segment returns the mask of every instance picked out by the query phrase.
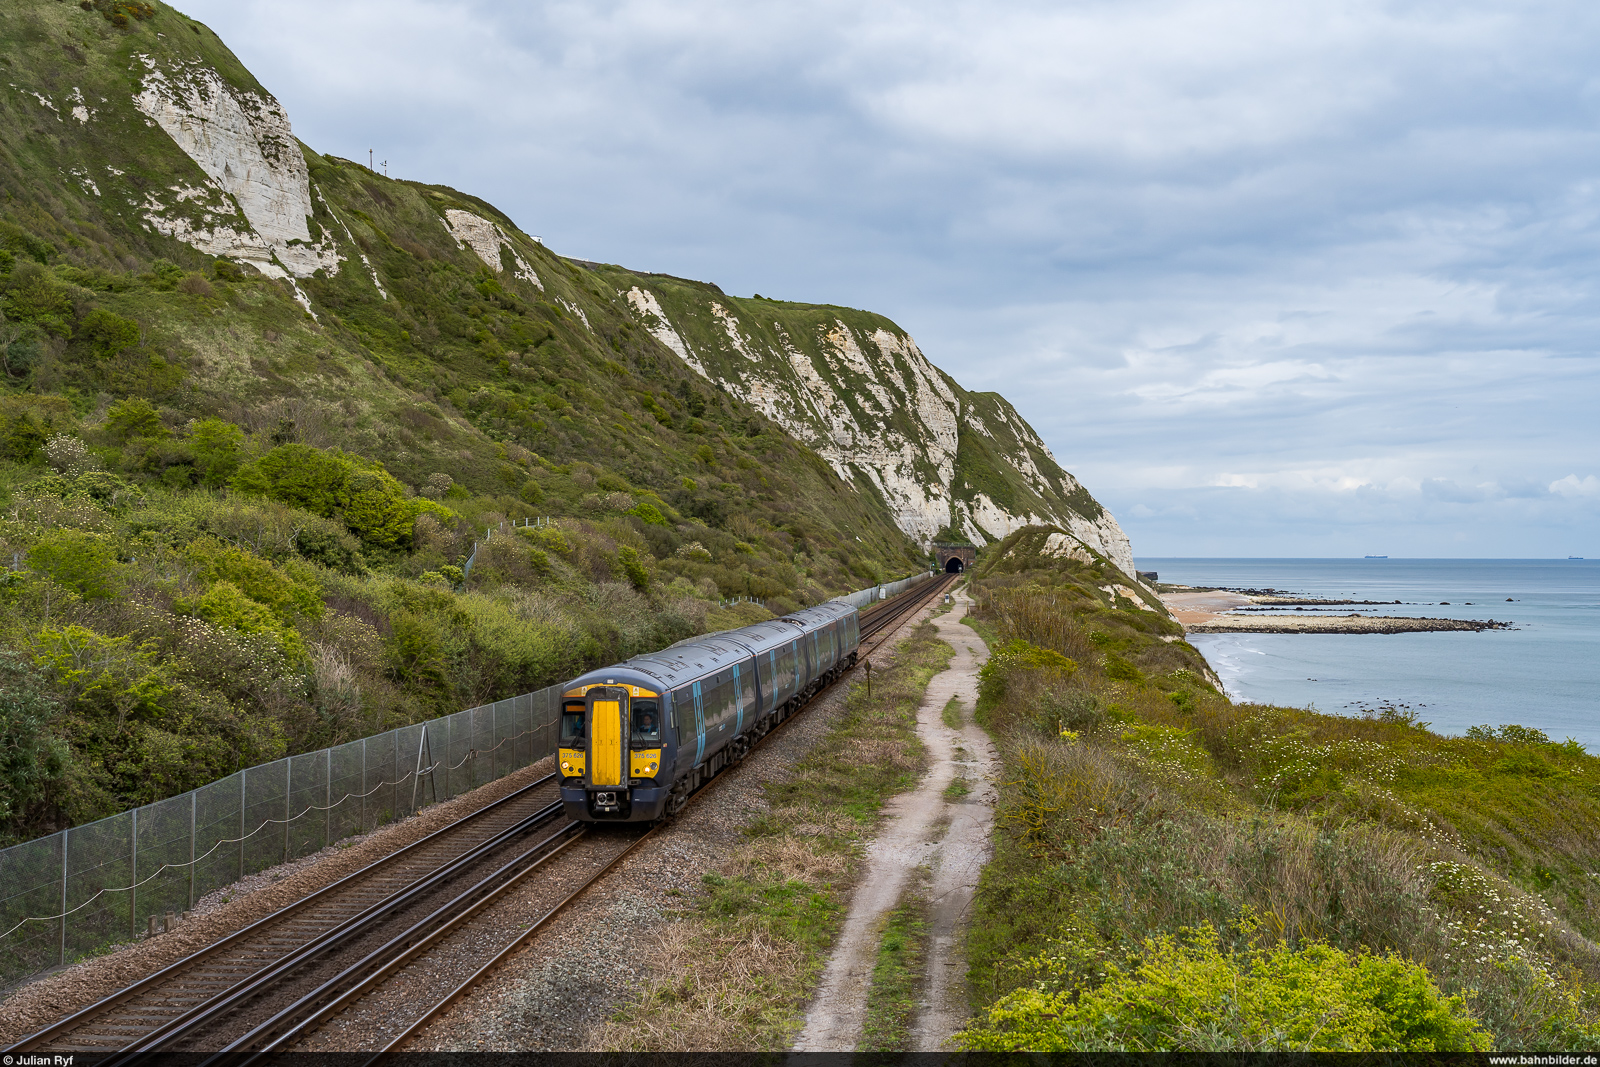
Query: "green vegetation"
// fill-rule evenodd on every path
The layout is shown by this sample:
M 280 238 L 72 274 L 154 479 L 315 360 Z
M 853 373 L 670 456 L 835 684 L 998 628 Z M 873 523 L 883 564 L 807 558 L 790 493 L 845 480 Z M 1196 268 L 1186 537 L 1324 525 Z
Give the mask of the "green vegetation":
M 868 995 L 865 1024 L 856 1050 L 863 1052 L 896 1053 L 906 1049 L 918 1006 L 919 993 L 924 976 L 927 945 L 927 902 L 918 890 L 907 894 L 888 915 L 880 941 Z
M 1101 985 L 1083 993 L 1019 988 L 991 1008 L 987 1026 L 968 1030 L 963 1036 L 966 1048 L 997 1051 L 1162 1051 L 1180 1048 L 1197 1051 L 1338 1051 L 1472 1052 L 1490 1048 L 1490 1035 L 1474 1023 L 1461 996 L 1443 997 L 1424 968 L 1391 955 L 1349 955 L 1318 941 L 1297 950 L 1279 942 L 1273 949 L 1222 950 L 1216 928 L 1208 925 L 1148 940 L 1134 970 L 1126 973 L 1110 962 Z
M 944 667 L 952 652 L 925 624 L 895 650 L 893 662 L 875 673 L 870 700 L 863 682 L 850 686 L 844 711 L 825 739 L 797 764 L 786 780 L 764 786 L 771 809 L 745 827 L 749 841 L 703 881 L 702 888 L 677 921 L 667 925 L 650 958 L 653 977 L 636 1002 L 618 1012 L 598 1039 L 602 1048 L 630 1051 L 745 1050 L 780 1052 L 792 1043 L 842 922 L 865 842 L 869 840 L 884 801 L 916 781 L 925 765 L 915 730 L 916 712 L 930 678 Z M 882 1025 L 905 1026 L 893 1004 L 903 998 L 886 983 Z M 909 966 L 913 945 L 903 941 L 897 957 Z
M 981 883 L 969 957 L 978 1022 L 965 1036 L 973 1048 L 1341 1048 L 1478 1047 L 1480 1027 L 1498 1048 L 1561 1050 L 1595 1043 L 1600 987 L 1596 836 L 1600 811 L 1600 760 L 1520 726 L 1446 739 L 1404 714 L 1349 719 L 1296 709 L 1230 704 L 1207 683 L 1208 671 L 1168 618 L 1100 588 L 1110 582 L 1099 565 L 1040 556 L 1045 531 L 1026 530 L 987 550 L 974 570 L 978 625 L 996 651 L 981 675 L 978 715 L 996 737 L 1007 771 L 1000 792 L 996 854 Z M 1307 1034 L 1272 1022 L 1292 987 L 1311 1010 L 1347 1021 Z M 1173 982 L 1202 989 L 1237 982 L 1242 993 L 1225 1019 L 1197 1000 L 1159 994 Z
M 531 689 L 704 630 L 769 617 L 759 603 L 718 608 L 728 597 L 759 597 L 776 613 L 914 570 L 925 561 L 878 501 L 858 494 L 812 453 L 739 399 L 695 373 L 645 331 L 604 276 L 554 255 L 486 203 L 447 187 L 390 180 L 363 166 L 291 144 L 267 149 L 302 153 L 311 181 L 310 237 L 341 261 L 293 284 L 164 236 L 171 226 L 247 228 L 239 209 L 133 101 L 148 65 L 204 96 L 207 70 L 234 94 L 269 96 L 215 36 L 163 3 L 23 1 L 0 8 L 0 59 L 11 87 L 0 99 L 0 223 L 0 558 L 0 652 L 20 679 L 0 711 L 11 754 L 0 760 L 0 842 L 22 839 L 158 799 L 256 762 L 308 750 Z M 451 238 L 443 219 L 454 209 L 494 221 L 508 235 L 500 271 Z

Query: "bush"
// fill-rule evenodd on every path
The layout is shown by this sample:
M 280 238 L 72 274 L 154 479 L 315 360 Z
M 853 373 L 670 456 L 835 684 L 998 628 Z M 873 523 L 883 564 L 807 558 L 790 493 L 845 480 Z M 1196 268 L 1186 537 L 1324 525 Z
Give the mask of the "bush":
M 647 524 L 656 526 L 669 527 L 669 522 L 655 504 L 647 500 L 641 500 L 626 512 L 627 514 L 634 515 Z
M 65 398 L 49 396 L 23 396 L 0 396 L 0 457 L 18 463 L 33 463 L 43 458 L 46 443 L 54 431 L 68 427 L 71 421 L 71 405 Z
M 1107 980 L 1096 989 L 1082 990 L 1017 989 L 990 1007 L 985 1018 L 958 1037 L 965 1049 L 989 1051 L 1354 1051 L 1465 1052 L 1489 1050 L 1491 1036 L 1476 1023 L 1461 996 L 1444 996 L 1421 965 L 1390 955 L 1350 955 L 1319 941 L 1296 951 L 1282 944 L 1269 951 L 1255 947 L 1235 953 L 1221 949 L 1216 929 L 1208 924 L 1182 931 L 1180 940 L 1166 935 L 1145 942 L 1145 953 L 1130 972 L 1107 964 Z
M 385 549 L 409 546 L 420 505 L 406 498 L 404 487 L 381 465 L 335 449 L 326 451 L 302 444 L 286 444 L 276 447 L 257 460 L 240 468 L 229 484 L 238 491 L 263 496 L 329 518 L 338 518 L 361 539 Z
M 56 336 L 69 338 L 72 334 L 73 307 L 70 294 L 47 269 L 37 263 L 25 261 L 15 267 L 4 287 L 3 296 L 4 311 L 9 319 L 34 326 Z
M 170 432 L 162 422 L 156 408 L 143 398 L 131 397 L 113 403 L 108 410 L 103 430 L 107 438 L 120 446 L 135 438 L 161 439 L 170 436 Z
M 623 546 L 618 549 L 617 564 L 622 576 L 626 577 L 635 588 L 642 591 L 648 588 L 650 577 L 636 549 L 628 546 Z
M 188 428 L 189 440 L 205 485 L 213 487 L 222 485 L 236 472 L 240 464 L 240 449 L 244 436 L 243 431 L 236 425 L 215 417 L 193 421 Z
M 120 587 L 117 561 L 111 545 L 104 537 L 93 533 L 74 530 L 52 530 L 41 537 L 28 552 L 28 561 L 32 568 L 47 575 L 58 583 L 72 589 L 85 599 L 105 599 L 114 596 Z
M 137 322 L 124 318 L 104 309 L 95 309 L 87 314 L 80 323 L 77 333 L 78 337 L 88 342 L 91 352 L 95 358 L 102 360 L 108 359 L 136 345 L 140 339 L 140 328 Z

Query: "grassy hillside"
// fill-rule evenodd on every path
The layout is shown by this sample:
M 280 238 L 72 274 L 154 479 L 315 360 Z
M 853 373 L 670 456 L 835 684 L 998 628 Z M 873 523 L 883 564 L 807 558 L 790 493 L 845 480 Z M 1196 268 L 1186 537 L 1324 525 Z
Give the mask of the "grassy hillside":
M 1600 895 L 1593 872 L 1600 861 L 1600 759 L 1523 727 L 1479 728 L 1462 738 L 1444 738 L 1403 713 L 1363 719 L 1227 701 L 1204 682 L 1203 666 L 1172 625 L 1129 598 L 1107 594 L 1098 565 L 1044 554 L 1045 531 L 1024 531 L 980 556 L 974 583 L 994 655 L 982 678 L 980 713 L 996 736 L 1008 771 L 1001 790 L 996 857 L 984 876 L 971 952 L 974 996 L 983 1021 L 966 1038 L 981 1048 L 1316 1048 L 1411 1047 L 1570 1050 L 1600 1039 Z M 1303 1020 L 1329 1019 L 1320 1032 Z
M 778 611 L 915 569 L 926 561 L 876 500 L 854 491 L 816 454 L 743 402 L 694 373 L 636 323 L 626 302 L 594 273 L 543 248 L 487 204 L 448 188 L 396 181 L 292 143 L 264 144 L 263 153 L 302 153 L 312 199 L 306 239 L 281 240 L 254 262 L 206 255 L 162 230 L 249 228 L 235 201 L 213 195 L 207 174 L 132 102 L 155 75 L 215 97 L 218 85 L 262 115 L 276 106 L 213 33 L 164 5 L 23 0 L 0 8 L 0 506 L 0 736 L 0 835 L 23 838 L 158 798 L 254 763 L 554 682 L 583 669 L 738 619 L 720 601 L 756 596 Z M 451 212 L 467 212 L 504 236 L 498 267 L 451 234 Z M 310 249 L 328 265 L 302 277 L 279 268 Z M 524 530 L 510 524 L 542 516 L 556 525 Z

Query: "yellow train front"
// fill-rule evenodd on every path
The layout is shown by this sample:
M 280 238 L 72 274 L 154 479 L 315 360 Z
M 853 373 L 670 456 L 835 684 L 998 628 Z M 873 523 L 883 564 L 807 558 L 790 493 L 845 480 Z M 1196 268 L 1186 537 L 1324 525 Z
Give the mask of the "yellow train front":
M 739 759 L 765 734 L 855 663 L 860 624 L 855 608 L 834 601 L 776 620 L 699 638 L 614 666 L 586 673 L 564 689 L 557 766 L 562 777 L 561 796 L 567 815 L 581 821 L 652 821 L 676 812 L 702 783 Z

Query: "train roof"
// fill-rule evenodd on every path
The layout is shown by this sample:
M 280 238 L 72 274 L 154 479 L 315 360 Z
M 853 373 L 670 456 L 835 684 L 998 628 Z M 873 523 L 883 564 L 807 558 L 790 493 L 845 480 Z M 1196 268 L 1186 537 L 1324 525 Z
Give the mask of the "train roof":
M 736 642 L 753 652 L 760 653 L 803 636 L 805 629 L 793 623 L 780 620 L 771 620 L 711 635 L 715 638 Z
M 781 621 L 791 623 L 808 629 L 836 621 L 855 613 L 857 609 L 841 601 L 831 601 L 808 608 L 801 609 L 784 616 Z
M 714 634 L 675 645 L 662 651 L 631 659 L 622 666 L 640 672 L 670 688 L 701 677 L 708 673 L 750 658 L 750 652 L 740 644 L 726 639 L 723 634 Z

